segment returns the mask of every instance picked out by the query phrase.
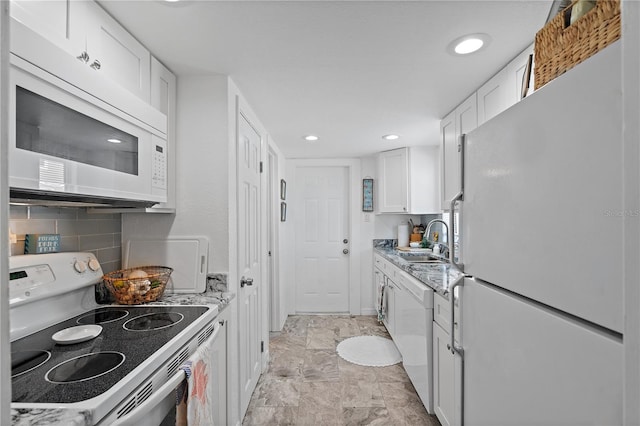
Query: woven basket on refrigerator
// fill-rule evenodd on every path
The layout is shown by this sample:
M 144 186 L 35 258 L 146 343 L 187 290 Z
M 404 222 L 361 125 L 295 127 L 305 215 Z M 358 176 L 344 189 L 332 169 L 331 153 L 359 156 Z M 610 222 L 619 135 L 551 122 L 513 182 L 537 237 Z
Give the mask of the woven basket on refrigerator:
M 534 77 L 535 81 L 535 89 L 537 89 L 560 75 L 620 38 L 621 34 L 620 0 L 597 0 L 595 6 L 571 25 L 566 26 L 571 9 L 577 1 L 559 13 L 551 20 L 536 34 L 534 51 L 535 57 Z

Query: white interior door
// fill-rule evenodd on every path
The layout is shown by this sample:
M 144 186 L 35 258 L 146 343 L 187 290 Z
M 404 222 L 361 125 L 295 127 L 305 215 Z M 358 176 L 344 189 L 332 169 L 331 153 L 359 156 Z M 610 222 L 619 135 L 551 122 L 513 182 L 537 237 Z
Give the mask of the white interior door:
M 297 167 L 295 173 L 295 185 L 294 208 L 290 213 L 295 223 L 295 277 L 296 297 L 295 306 L 297 312 L 313 312 L 330 313 L 349 312 L 349 252 L 350 248 L 348 168 L 341 166 Z
M 239 348 L 240 368 L 241 412 L 246 412 L 250 398 L 259 378 L 261 371 L 261 355 L 260 314 L 259 293 L 261 285 L 260 240 L 260 219 L 259 215 L 260 197 L 260 157 L 261 137 L 241 113 L 239 114 L 238 159 L 238 254 L 239 276 L 241 280 L 238 296 L 239 308 Z

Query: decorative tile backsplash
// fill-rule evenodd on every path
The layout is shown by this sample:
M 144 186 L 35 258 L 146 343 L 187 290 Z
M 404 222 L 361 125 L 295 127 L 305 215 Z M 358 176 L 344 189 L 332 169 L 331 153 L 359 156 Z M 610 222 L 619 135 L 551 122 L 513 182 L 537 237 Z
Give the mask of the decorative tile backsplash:
M 98 259 L 105 273 L 121 269 L 121 214 L 88 214 L 84 208 L 61 208 L 30 206 L 10 206 L 9 228 L 11 233 L 16 234 L 16 243 L 12 243 L 10 249 L 12 255 L 20 255 L 24 253 L 25 234 L 60 234 L 60 251 L 68 252 L 73 251 L 83 251 L 92 252 Z

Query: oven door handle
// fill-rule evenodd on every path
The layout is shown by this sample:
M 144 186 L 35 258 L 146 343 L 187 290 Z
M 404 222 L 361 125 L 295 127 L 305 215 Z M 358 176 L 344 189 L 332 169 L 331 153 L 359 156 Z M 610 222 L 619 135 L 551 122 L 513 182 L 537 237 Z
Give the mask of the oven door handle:
M 173 392 L 175 392 L 177 387 L 179 386 L 186 377 L 184 370 L 180 369 L 174 375 L 146 400 L 136 408 L 124 416 L 112 423 L 111 426 L 134 426 L 140 423 L 143 418 L 150 412 L 163 400 Z M 221 329 L 224 322 L 221 322 L 216 321 L 212 335 L 207 340 L 215 340 Z

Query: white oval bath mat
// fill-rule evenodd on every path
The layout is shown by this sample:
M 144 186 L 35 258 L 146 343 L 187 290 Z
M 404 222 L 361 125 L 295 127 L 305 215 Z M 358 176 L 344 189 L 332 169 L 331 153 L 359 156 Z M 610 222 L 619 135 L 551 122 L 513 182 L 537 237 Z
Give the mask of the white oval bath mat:
M 402 361 L 401 355 L 392 340 L 378 336 L 358 336 L 346 339 L 337 345 L 337 352 L 340 357 L 352 363 L 364 366 L 371 366 L 378 367 L 396 364 Z

